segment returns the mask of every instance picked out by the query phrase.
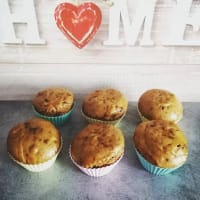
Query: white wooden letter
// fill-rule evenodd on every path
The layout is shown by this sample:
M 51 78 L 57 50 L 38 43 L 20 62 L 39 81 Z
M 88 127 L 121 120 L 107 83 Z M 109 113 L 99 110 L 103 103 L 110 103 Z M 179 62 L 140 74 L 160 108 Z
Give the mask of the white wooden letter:
M 184 40 L 184 34 L 186 26 L 186 25 L 190 25 L 193 26 L 193 30 L 196 31 L 200 30 L 199 29 L 200 23 L 200 14 L 191 16 L 193 15 L 190 14 L 190 9 L 192 5 L 193 1 L 194 0 L 177 0 L 177 5 L 174 11 L 173 19 L 171 27 L 171 31 L 170 35 L 169 40 L 164 43 L 163 44 L 163 45 L 172 46 L 200 46 L 200 41 L 189 41 Z
M 6 0 L 1 0 L 0 7 L 0 41 L 1 43 L 14 44 L 22 44 L 23 42 L 21 39 L 16 38 L 14 27 L 14 23 L 27 24 L 27 29 L 26 34 L 24 40 L 24 43 L 29 44 L 44 44 L 45 42 L 44 40 L 40 38 L 38 28 L 35 10 L 34 5 L 34 0 L 25 0 L 22 2 L 21 9 L 16 13 L 11 13 L 9 8 L 8 1 Z
M 129 19 L 128 10 L 127 0 L 116 0 L 114 4 L 115 5 L 110 8 L 109 15 L 109 33 L 108 40 L 103 42 L 106 45 L 121 45 L 123 44 L 121 40 L 119 38 L 120 16 L 123 22 L 126 41 L 128 45 L 135 45 L 138 35 L 143 24 L 144 26 L 142 39 L 140 43 L 143 46 L 152 46 L 153 42 L 151 38 L 151 31 L 153 20 L 155 7 L 157 0 L 140 0 L 139 3 L 132 25 Z

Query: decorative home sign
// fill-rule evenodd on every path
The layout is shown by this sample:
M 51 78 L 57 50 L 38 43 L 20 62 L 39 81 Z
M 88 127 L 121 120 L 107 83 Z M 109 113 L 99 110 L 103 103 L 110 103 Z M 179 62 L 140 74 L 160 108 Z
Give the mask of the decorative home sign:
M 143 26 L 143 35 L 139 45 L 144 46 L 151 46 L 155 44 L 151 37 L 152 31 L 152 25 L 154 20 L 155 8 L 157 4 L 157 0 L 140 0 L 131 19 L 128 7 L 128 0 L 115 0 L 113 6 L 108 6 L 109 12 L 109 16 L 108 39 L 102 43 L 105 45 L 109 45 L 116 46 L 123 45 L 123 41 L 119 37 L 120 23 L 123 23 L 123 30 L 125 34 L 125 40 L 127 45 L 131 46 L 135 46 L 140 32 Z M 34 0 L 15 0 L 18 1 L 23 1 L 21 8 L 21 12 L 10 13 L 8 0 L 1 0 L 0 7 L 0 43 L 7 44 L 45 44 L 45 40 L 40 37 L 37 23 L 36 12 L 34 5 Z M 66 14 L 66 8 L 63 8 L 66 15 L 60 13 L 60 5 L 58 5 L 55 14 L 56 22 L 58 26 L 68 39 L 79 48 L 84 47 L 93 37 L 97 31 L 101 23 L 101 11 L 98 6 L 93 3 L 95 2 L 86 2 L 88 3 L 83 3 L 78 6 L 67 3 L 61 5 L 68 5 L 69 9 L 71 9 L 71 14 Z M 194 0 L 174 0 L 176 4 L 173 9 L 174 12 L 172 18 L 173 21 L 170 23 L 169 37 L 162 41 L 162 45 L 173 46 L 200 46 L 200 41 L 196 40 L 184 40 L 184 33 L 187 25 L 192 26 L 194 31 L 199 31 L 200 21 L 200 14 L 192 14 L 190 11 Z M 27 24 L 26 36 L 22 39 L 16 38 L 14 26 L 15 23 L 20 24 Z M 79 23 L 83 18 L 87 24 Z M 80 20 L 77 27 L 75 26 L 75 22 L 77 26 L 77 19 Z
M 157 0 L 140 0 L 133 21 L 133 23 L 130 22 L 129 17 L 127 2 L 126 0 L 116 0 L 114 6 L 110 7 L 109 24 L 109 36 L 108 40 L 103 43 L 106 45 L 123 45 L 123 44 L 119 38 L 120 16 L 123 23 L 125 36 L 127 44 L 130 45 L 135 45 L 138 35 L 143 24 L 144 24 L 143 38 L 140 44 L 141 45 L 147 45 L 145 46 L 153 45 L 153 42 L 151 38 L 151 30 L 153 19 L 154 11 L 156 3 Z
M 194 0 L 177 0 L 177 5 L 174 10 L 173 21 L 171 25 L 171 28 L 169 40 L 163 43 L 164 45 L 168 45 L 173 46 L 173 45 L 184 46 L 200 46 L 200 41 L 186 41 L 183 39 L 186 26 L 186 25 L 190 25 L 193 27 L 193 31 L 197 32 L 200 28 L 200 14 L 192 16 L 191 17 L 190 11 L 193 1 Z M 199 14 L 200 12 L 200 11 L 198 12 Z
M 44 40 L 40 38 L 38 29 L 37 22 L 36 14 L 34 6 L 34 0 L 23 0 L 23 7 L 21 7 L 21 12 L 13 13 L 10 12 L 9 5 L 7 0 L 1 0 L 0 7 L 0 41 L 1 43 L 14 44 L 22 44 L 23 40 L 16 37 L 14 27 L 14 23 L 24 24 L 25 23 L 27 24 L 26 37 L 25 35 L 24 42 L 24 43 L 29 44 L 45 44 L 45 40 Z
M 127 44 L 130 45 L 135 45 L 138 36 L 142 26 L 144 26 L 143 34 L 143 38 L 140 44 L 142 46 L 151 46 L 154 44 L 151 38 L 151 31 L 153 20 L 154 12 L 157 0 L 140 0 L 132 23 L 130 22 L 129 17 L 127 2 L 126 0 L 116 0 L 114 4 L 110 9 L 109 24 L 109 35 L 108 40 L 103 43 L 106 45 L 121 45 L 123 44 L 119 38 L 120 15 L 124 26 L 124 30 Z M 177 4 L 174 10 L 173 21 L 171 24 L 170 37 L 166 42 L 163 42 L 163 45 L 175 46 L 179 45 L 180 46 L 200 46 L 200 41 L 186 41 L 183 39 L 186 25 L 191 25 L 195 31 L 199 31 L 200 21 L 200 15 L 190 16 L 190 9 L 194 0 L 177 0 Z
M 102 16 L 101 11 L 99 7 L 93 3 L 89 2 L 87 2 L 77 5 L 77 6 L 70 3 L 62 3 L 57 6 L 55 10 L 55 17 L 56 23 L 59 28 L 69 40 L 71 40 L 73 44 L 79 48 L 81 48 L 85 46 L 93 37 L 96 33 L 101 23 Z

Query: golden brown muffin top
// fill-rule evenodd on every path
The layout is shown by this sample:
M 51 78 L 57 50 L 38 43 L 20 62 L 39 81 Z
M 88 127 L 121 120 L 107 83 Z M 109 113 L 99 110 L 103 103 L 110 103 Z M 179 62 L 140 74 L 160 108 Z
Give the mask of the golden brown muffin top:
M 137 150 L 141 153 L 144 158 L 153 164 L 160 167 L 167 168 L 171 168 L 179 166 L 185 162 L 187 158 L 188 152 L 187 140 L 182 131 L 177 125 L 173 122 L 162 120 L 151 120 L 153 121 L 148 121 L 141 123 L 136 127 L 133 138 L 134 143 Z
M 37 111 L 42 114 L 49 116 L 58 116 L 67 113 L 72 108 L 74 100 L 74 96 L 72 93 L 72 92 L 65 88 L 48 88 L 37 93 L 35 97 L 33 99 L 33 105 L 36 110 Z
M 99 90 L 96 90 L 85 97 L 83 101 L 83 113 L 92 118 L 103 120 L 116 120 L 123 116 L 126 112 L 128 107 L 128 103 L 126 98 L 125 97 L 121 92 L 114 89 L 103 89 Z
M 183 109 L 182 105 L 174 94 L 168 91 L 159 89 L 151 89 L 143 93 L 139 99 L 138 103 L 138 107 L 140 114 L 146 118 L 146 119 L 151 120 L 159 119 L 168 120 L 172 121 L 177 122 L 182 118 L 183 113 Z
M 93 123 L 95 124 L 90 124 L 77 134 L 72 141 L 71 146 L 71 155 L 74 161 L 80 165 L 86 168 L 94 168 L 101 167 L 109 165 L 113 163 L 120 158 L 124 151 L 124 138 L 123 134 L 120 129 L 113 126 L 114 125 L 107 124 L 103 124 Z
M 59 132 L 53 124 L 48 121 L 42 119 L 36 118 L 34 118 L 19 124 L 12 128 L 9 132 L 7 140 L 7 149 L 10 155 L 16 160 L 23 163 L 28 164 L 37 164 L 42 163 L 49 160 L 56 155 L 59 151 L 61 147 L 61 136 Z

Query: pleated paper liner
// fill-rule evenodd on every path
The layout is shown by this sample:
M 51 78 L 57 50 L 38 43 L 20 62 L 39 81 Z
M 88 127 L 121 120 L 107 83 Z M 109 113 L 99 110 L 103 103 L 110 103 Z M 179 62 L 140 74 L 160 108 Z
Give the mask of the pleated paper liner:
M 63 140 L 62 140 L 60 149 L 59 150 L 55 156 L 54 156 L 49 160 L 45 162 L 37 164 L 26 164 L 16 160 L 8 151 L 8 154 L 12 160 L 27 170 L 31 172 L 41 172 L 46 170 L 50 168 L 55 162 L 62 148 L 63 142 Z
M 143 116 L 139 110 L 137 106 L 137 110 L 139 115 L 142 122 L 148 121 L 148 119 Z
M 143 167 L 149 172 L 155 175 L 159 176 L 166 175 L 176 170 L 182 166 L 181 164 L 180 166 L 173 168 L 162 168 L 154 165 L 147 161 L 136 149 L 135 147 L 135 149 L 136 153 L 139 160 Z
M 127 113 L 124 113 L 124 115 L 122 115 L 119 119 L 115 120 L 109 120 L 111 121 L 106 120 L 102 120 L 96 119 L 89 117 L 88 116 L 84 114 L 83 110 L 81 110 L 82 114 L 83 117 L 90 123 L 98 123 L 107 124 L 111 124 L 115 126 L 119 125 L 119 124 L 124 117 L 125 115 Z
M 69 155 L 74 165 L 78 167 L 82 172 L 90 176 L 95 177 L 100 177 L 106 175 L 112 171 L 115 166 L 119 163 L 123 156 L 123 153 L 122 155 L 116 162 L 110 165 L 104 167 L 94 168 L 85 168 L 76 163 L 73 159 L 71 155 L 71 147 L 70 145 L 69 151 Z
M 142 122 L 148 121 L 151 119 L 148 119 L 143 116 L 139 110 L 139 109 L 137 105 L 137 111 L 139 115 Z M 181 116 L 180 118 L 173 122 L 177 124 L 182 118 Z M 153 120 L 152 118 L 151 120 Z
M 47 120 L 53 123 L 54 125 L 59 126 L 63 125 L 68 121 L 75 106 L 75 103 L 74 103 L 72 108 L 71 109 L 71 110 L 66 113 L 62 115 L 56 116 L 47 116 L 40 113 L 33 107 L 35 106 L 32 106 L 32 108 L 34 112 L 35 116 L 36 116 L 43 119 Z

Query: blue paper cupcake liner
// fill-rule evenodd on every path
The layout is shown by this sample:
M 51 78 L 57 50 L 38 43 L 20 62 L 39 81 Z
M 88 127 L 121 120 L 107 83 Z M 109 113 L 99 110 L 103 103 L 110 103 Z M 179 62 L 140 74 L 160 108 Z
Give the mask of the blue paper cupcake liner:
M 142 122 L 149 121 L 148 119 L 143 116 L 139 110 L 138 105 L 137 107 L 137 111 Z
M 75 102 L 73 105 L 73 106 L 70 111 L 62 115 L 58 116 L 47 116 L 40 113 L 36 111 L 37 110 L 33 107 L 35 106 L 32 106 L 35 116 L 49 121 L 53 123 L 54 125 L 59 126 L 60 126 L 66 123 L 70 117 L 73 110 L 75 106 Z
M 162 176 L 162 175 L 166 175 L 172 172 L 180 167 L 182 166 L 180 166 L 173 168 L 162 168 L 154 165 L 149 162 L 135 149 L 137 155 L 140 162 L 145 169 L 151 173 L 155 175 Z
M 137 105 L 137 111 L 142 122 L 149 121 L 149 120 L 153 120 L 153 119 L 149 119 L 143 116 L 141 112 L 140 113 L 139 109 Z M 175 121 L 173 122 L 177 124 L 182 118 L 182 116 Z M 160 119 L 163 120 L 165 119 Z M 154 120 L 155 120 L 156 119 L 154 119 Z

